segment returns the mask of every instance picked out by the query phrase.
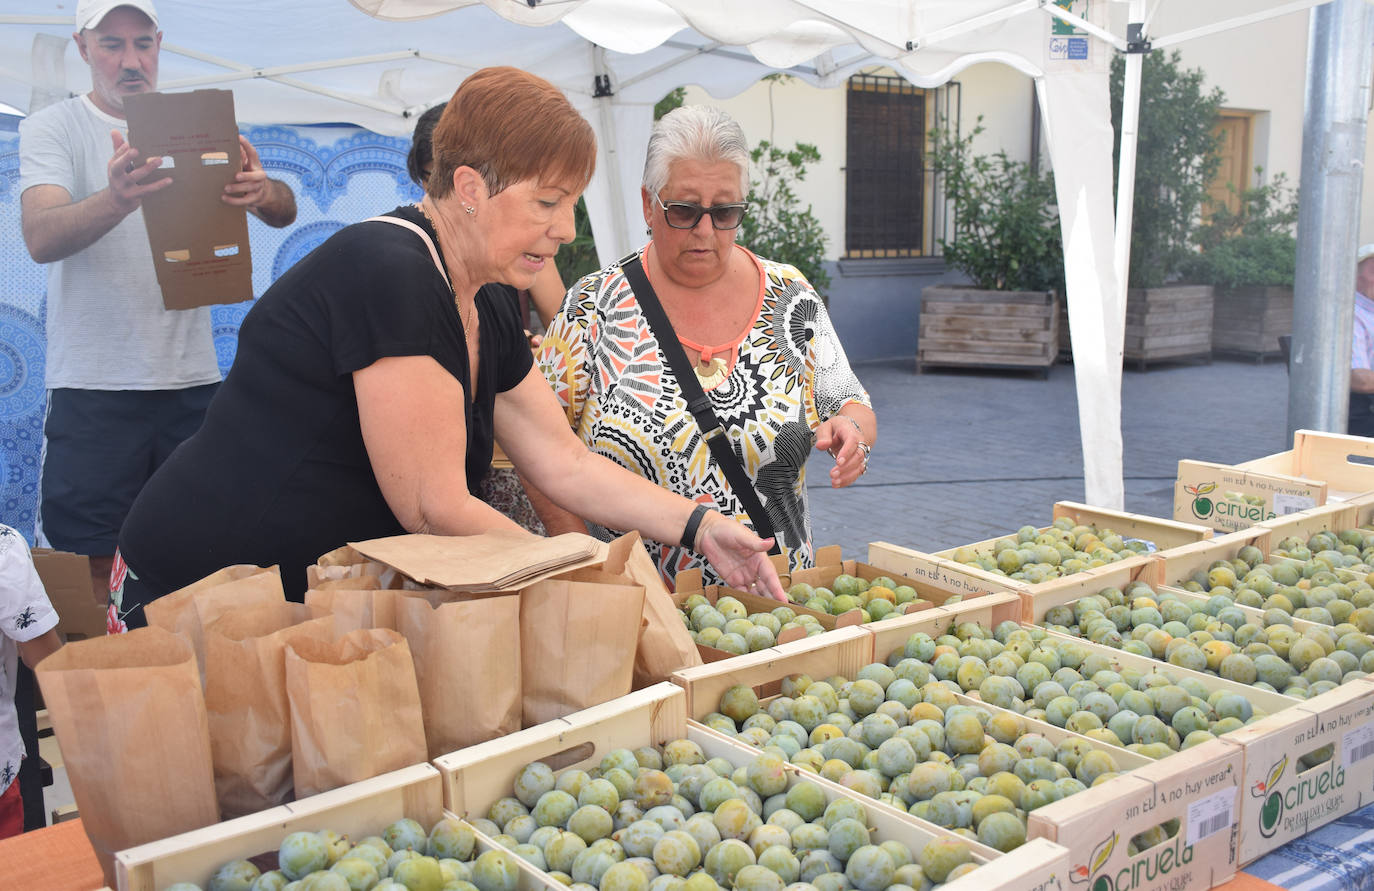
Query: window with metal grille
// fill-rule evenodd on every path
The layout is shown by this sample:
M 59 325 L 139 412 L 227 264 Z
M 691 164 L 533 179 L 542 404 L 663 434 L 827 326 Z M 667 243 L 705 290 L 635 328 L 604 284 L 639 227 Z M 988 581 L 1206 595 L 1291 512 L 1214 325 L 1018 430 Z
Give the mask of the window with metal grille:
M 925 242 L 923 222 L 926 208 L 924 157 L 925 150 L 926 92 L 900 77 L 877 74 L 857 74 L 849 79 L 847 93 L 846 248 L 847 258 L 894 258 L 922 256 Z

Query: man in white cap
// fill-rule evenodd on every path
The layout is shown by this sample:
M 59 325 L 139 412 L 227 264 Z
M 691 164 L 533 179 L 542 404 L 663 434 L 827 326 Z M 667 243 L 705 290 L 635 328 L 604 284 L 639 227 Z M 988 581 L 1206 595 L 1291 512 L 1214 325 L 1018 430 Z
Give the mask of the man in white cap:
M 1361 245 L 1357 252 L 1356 285 L 1352 343 L 1348 432 L 1355 435 L 1374 436 L 1374 243 Z
M 120 527 L 131 502 L 157 466 L 198 427 L 220 379 L 208 307 L 175 311 L 164 310 L 141 208 L 142 198 L 171 184 L 171 179 L 156 175 L 162 159 L 144 158 L 127 142 L 124 97 L 156 90 L 161 33 L 152 0 L 79 0 L 74 42 L 91 71 L 91 91 L 39 110 L 20 123 L 20 187 L 23 237 L 32 259 L 48 266 L 46 382 L 48 393 L 40 508 L 40 539 L 57 548 L 91 556 L 93 590 L 103 603 Z M 296 201 L 289 187 L 266 176 L 254 147 L 240 136 L 243 170 L 224 190 L 223 202 L 246 208 L 269 226 L 281 227 L 295 221 Z

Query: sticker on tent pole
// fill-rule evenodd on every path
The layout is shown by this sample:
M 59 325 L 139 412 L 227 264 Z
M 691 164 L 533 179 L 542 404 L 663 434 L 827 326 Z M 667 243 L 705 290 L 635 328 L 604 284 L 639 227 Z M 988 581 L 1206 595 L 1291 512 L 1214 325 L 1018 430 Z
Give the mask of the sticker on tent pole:
M 1057 61 L 1086 61 L 1088 57 L 1088 37 L 1055 37 L 1050 39 L 1049 48 L 1049 59 Z

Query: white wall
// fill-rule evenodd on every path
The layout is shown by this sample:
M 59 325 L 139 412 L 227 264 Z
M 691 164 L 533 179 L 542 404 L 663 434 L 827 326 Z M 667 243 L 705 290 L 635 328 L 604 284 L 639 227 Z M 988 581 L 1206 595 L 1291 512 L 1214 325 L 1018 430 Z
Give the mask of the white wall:
M 1178 44 L 1185 67 L 1204 69 L 1208 88 L 1218 85 L 1225 94 L 1224 108 L 1255 112 L 1252 163 L 1264 167 L 1266 180 L 1278 171 L 1286 172 L 1290 184 L 1300 183 L 1309 12 L 1305 11 Z M 803 200 L 812 204 L 829 237 L 827 257 L 838 258 L 844 243 L 845 90 L 818 89 L 792 78 L 782 83 L 763 82 L 731 99 L 717 100 L 698 88 L 689 87 L 687 102 L 716 104 L 740 120 L 751 142 L 773 135 L 775 144 L 787 147 L 800 140 L 817 144 L 823 160 L 797 189 Z M 968 68 L 957 77 L 962 86 L 962 127 L 967 133 L 980 113 L 986 131 L 974 145 L 978 152 L 1006 151 L 1014 160 L 1028 159 L 1033 98 L 1030 79 L 1009 67 L 988 63 Z M 1205 20 L 1197 18 L 1195 5 L 1175 0 L 1160 4 L 1150 27 L 1151 34 L 1168 34 L 1251 11 L 1248 0 L 1206 0 Z M 1361 243 L 1374 241 L 1374 177 L 1369 177 L 1362 194 Z M 1366 138 L 1365 170 L 1374 170 L 1374 138 Z M 1112 4 L 1115 14 L 1124 14 L 1120 4 Z
M 808 169 L 807 178 L 796 187 L 802 202 L 811 204 L 828 237 L 827 259 L 836 259 L 843 253 L 845 215 L 846 105 L 844 88 L 815 88 L 794 77 L 781 81 L 764 81 L 729 99 L 716 99 L 700 87 L 687 87 L 686 103 L 717 105 L 739 121 L 752 145 L 765 138 L 785 149 L 800 141 L 817 145 L 822 162 Z M 962 86 L 962 130 L 969 133 L 979 115 L 983 115 L 984 132 L 974 144 L 979 153 L 1004 150 L 1017 161 L 1029 158 L 1033 95 L 1031 79 L 1007 66 L 989 63 L 970 67 L 958 76 Z

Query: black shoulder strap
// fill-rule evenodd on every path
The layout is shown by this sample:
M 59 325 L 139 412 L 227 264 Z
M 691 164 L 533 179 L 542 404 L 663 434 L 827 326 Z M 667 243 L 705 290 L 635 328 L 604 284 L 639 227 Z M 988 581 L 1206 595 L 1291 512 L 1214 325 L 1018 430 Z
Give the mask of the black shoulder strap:
M 643 269 L 637 251 L 621 260 L 620 265 L 657 340 L 712 454 L 735 494 L 744 505 L 756 532 L 762 538 L 775 538 L 770 553 L 781 554 L 772 523 L 748 476 L 728 434 L 703 389 Z

